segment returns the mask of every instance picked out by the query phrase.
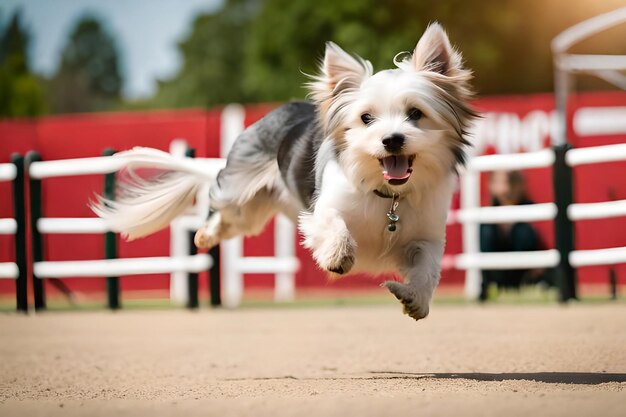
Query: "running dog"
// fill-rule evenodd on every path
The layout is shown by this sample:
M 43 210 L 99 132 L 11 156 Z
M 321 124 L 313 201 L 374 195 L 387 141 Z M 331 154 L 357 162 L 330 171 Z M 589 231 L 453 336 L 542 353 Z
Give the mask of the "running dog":
M 309 83 L 311 102 L 291 102 L 271 112 L 240 135 L 229 153 L 226 166 L 210 186 L 210 203 L 213 213 L 194 238 L 197 247 L 208 248 L 234 236 L 258 234 L 276 213 L 283 213 L 299 225 L 305 247 L 309 248 L 319 267 L 336 277 L 358 272 L 374 275 L 391 272 L 401 275 L 405 282 L 388 281 L 384 284 L 403 305 L 405 313 L 417 320 L 428 316 L 431 297 L 440 279 L 440 263 L 444 252 L 446 217 L 455 185 L 458 167 L 465 162 L 468 130 L 476 114 L 469 104 L 471 72 L 463 67 L 461 55 L 452 48 L 445 31 L 436 22 L 428 27 L 412 53 L 398 54 L 394 59 L 395 68 L 374 73 L 371 62 L 347 53 L 334 43 L 328 42 L 319 74 Z M 190 170 L 166 153 L 146 148 L 138 148 L 118 155 L 131 161 L 162 170 L 161 174 L 147 178 L 131 175 L 119 185 L 116 201 L 100 199 L 92 205 L 94 210 L 113 229 L 132 239 L 144 236 L 162 228 L 193 203 L 196 192 L 211 179 L 196 170 Z

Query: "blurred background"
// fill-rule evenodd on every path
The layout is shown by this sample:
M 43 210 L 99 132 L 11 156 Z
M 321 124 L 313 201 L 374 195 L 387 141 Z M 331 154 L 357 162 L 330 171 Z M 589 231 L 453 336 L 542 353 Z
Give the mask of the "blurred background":
M 316 73 L 326 41 L 332 40 L 346 50 L 371 60 L 376 70 L 392 67 L 392 59 L 399 51 L 411 51 L 430 21 L 440 21 L 475 75 L 476 106 L 484 115 L 473 134 L 473 154 L 516 153 L 543 150 L 558 141 L 559 119 L 555 111 L 553 57 L 550 44 L 555 36 L 575 24 L 626 5 L 625 0 L 387 0 L 319 1 L 277 0 L 0 0 L 0 163 L 9 162 L 12 153 L 39 152 L 44 161 L 100 156 L 105 148 L 123 150 L 142 145 L 167 150 L 174 139 L 184 139 L 199 157 L 225 157 L 224 130 L 228 103 L 242 103 L 240 126 L 249 126 L 281 102 L 305 98 L 306 74 Z M 626 93 L 599 78 L 580 73 L 573 79 L 567 114 L 568 142 L 578 148 L 626 143 Z M 44 180 L 41 208 L 45 217 L 94 217 L 86 203 L 94 193 L 102 193 L 102 175 Z M 574 186 L 575 202 L 626 201 L 626 160 L 576 168 Z M 294 245 L 301 267 L 294 280 L 299 295 L 309 291 L 342 289 L 375 291 L 378 297 L 394 302 L 369 276 L 330 282 L 299 244 Z M 43 259 L 53 261 L 101 259 L 105 250 L 102 235 L 83 235 L 78 238 L 55 234 L 43 236 Z M 576 222 L 575 249 L 626 247 L 626 217 Z M 626 55 L 626 25 L 618 25 L 575 44 L 570 53 Z M 579 283 L 599 286 L 603 297 L 608 296 L 607 284 L 626 284 L 626 264 L 584 266 L 576 270 Z M 184 286 L 176 290 L 168 273 L 154 276 L 121 277 L 121 287 L 142 297 L 185 292 Z M 169 256 L 173 235 L 165 231 L 137 242 L 119 241 L 119 257 Z M 552 166 L 525 171 L 523 201 L 553 203 Z M 51 295 L 102 294 L 106 289 L 104 279 L 44 280 Z M 445 263 L 438 298 L 450 291 L 461 294 L 466 274 L 452 261 Z M 273 223 L 262 235 L 244 242 L 245 256 L 274 256 Z M 536 250 L 555 249 L 555 228 L 551 218 L 531 223 L 537 234 Z M 451 259 L 464 252 L 462 223 L 453 219 L 448 226 L 446 254 Z M 245 278 L 245 287 L 267 291 L 270 295 L 276 276 L 264 273 Z M 16 256 L 12 236 L 0 235 L 0 262 L 13 262 Z M 495 205 L 487 175 L 481 175 L 478 192 L 482 206 Z M 0 279 L 0 298 L 7 296 L 12 309 L 13 282 Z M 13 211 L 10 198 L 0 198 L 0 217 L 8 218 Z M 11 195 L 11 183 L 0 183 L 0 196 Z M 207 272 L 200 273 L 200 290 L 206 295 Z M 452 210 L 459 209 L 459 193 L 453 199 Z M 33 262 L 32 247 L 28 254 L 29 265 Z M 549 288 L 555 282 L 541 279 Z
M 276 0 L 113 0 L 105 2 L 94 0 L 3 0 L 0 5 L 0 116 L 8 117 L 81 112 L 208 107 L 234 102 L 247 103 L 278 102 L 305 97 L 303 73 L 314 74 L 326 40 L 333 40 L 345 49 L 370 59 L 377 69 L 387 68 L 398 51 L 410 51 L 428 23 L 435 20 L 442 23 L 476 75 L 475 87 L 480 95 L 550 92 L 553 85 L 550 40 L 565 28 L 588 18 L 624 5 L 624 0 L 452 0 L 442 1 L 392 0 L 383 2 L 372 0 L 341 2 L 332 0 L 308 1 Z M 589 53 L 626 54 L 626 27 L 617 27 L 576 46 Z M 580 89 L 605 89 L 610 85 L 590 77 L 578 80 Z

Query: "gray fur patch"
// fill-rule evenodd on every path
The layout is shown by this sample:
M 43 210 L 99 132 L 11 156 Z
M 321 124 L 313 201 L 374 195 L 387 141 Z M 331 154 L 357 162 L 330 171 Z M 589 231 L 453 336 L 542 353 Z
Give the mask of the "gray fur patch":
M 283 180 L 292 195 L 298 199 L 304 207 L 309 207 L 315 192 L 315 156 L 323 138 L 317 119 L 318 115 L 315 105 L 305 102 L 293 102 L 282 106 L 274 110 L 244 131 L 236 140 L 227 158 L 227 166 L 218 174 L 217 185 L 211 188 L 211 200 L 214 207 L 218 208 L 227 204 L 240 204 L 258 189 L 269 186 L 263 183 L 255 184 L 255 177 L 259 177 L 277 162 Z

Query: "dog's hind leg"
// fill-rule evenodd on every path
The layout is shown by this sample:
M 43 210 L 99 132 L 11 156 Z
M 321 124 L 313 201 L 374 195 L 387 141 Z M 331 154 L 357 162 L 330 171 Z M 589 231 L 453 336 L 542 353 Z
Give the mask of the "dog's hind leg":
M 220 242 L 240 235 L 251 236 L 257 235 L 263 231 L 265 224 L 278 212 L 277 201 L 272 190 L 265 189 L 261 189 L 249 200 L 240 206 L 234 205 L 227 205 L 222 207 L 211 215 L 207 223 L 196 232 L 194 240 L 197 247 L 202 248 L 210 248 L 216 245 Z
M 416 320 L 424 318 L 428 315 L 430 302 L 440 277 L 441 264 L 444 248 L 444 242 L 428 241 L 416 241 L 407 246 L 403 264 L 400 266 L 400 270 L 405 279 L 405 283 L 390 281 L 383 283 L 397 299 L 403 304 L 405 313 Z

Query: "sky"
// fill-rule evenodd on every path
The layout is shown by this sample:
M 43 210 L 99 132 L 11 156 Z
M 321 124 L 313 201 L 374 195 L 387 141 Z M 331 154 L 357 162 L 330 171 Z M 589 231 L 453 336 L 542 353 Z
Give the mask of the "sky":
M 213 12 L 223 5 L 223 0 L 0 0 L 0 27 L 4 27 L 15 11 L 22 9 L 22 22 L 31 34 L 31 43 L 29 53 L 31 65 L 34 71 L 47 77 L 54 74 L 59 64 L 60 54 L 69 35 L 78 19 L 87 14 L 95 15 L 101 19 L 107 28 L 116 38 L 118 49 L 122 56 L 122 72 L 125 78 L 124 95 L 128 100 L 151 96 L 156 91 L 156 79 L 161 79 L 173 75 L 180 66 L 181 60 L 176 47 L 177 42 L 185 38 L 195 15 L 200 12 Z

